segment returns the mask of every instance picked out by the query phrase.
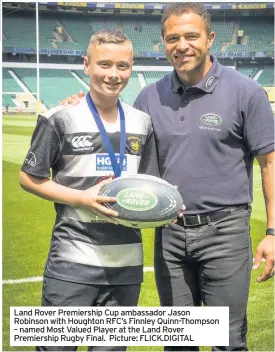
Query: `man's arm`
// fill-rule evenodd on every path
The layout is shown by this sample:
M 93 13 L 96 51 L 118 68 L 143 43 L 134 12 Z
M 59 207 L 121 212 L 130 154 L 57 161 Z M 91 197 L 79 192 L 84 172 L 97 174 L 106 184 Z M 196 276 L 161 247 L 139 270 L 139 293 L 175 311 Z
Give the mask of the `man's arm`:
M 267 228 L 274 228 L 274 163 L 274 151 L 266 154 L 260 155 L 256 157 L 260 165 L 262 178 L 262 185 L 265 202 L 267 218 Z M 261 264 L 262 258 L 265 258 L 266 262 L 263 274 L 259 277 L 257 279 L 258 282 L 262 282 L 267 280 L 274 275 L 274 241 L 275 237 L 272 235 L 267 235 L 260 243 L 257 248 L 255 259 L 255 262 L 253 268 L 258 269 Z
M 141 159 L 138 170 L 138 173 L 143 174 L 151 175 L 153 176 L 160 177 L 158 163 L 158 157 L 156 145 L 155 138 L 153 131 L 152 129 L 147 139 L 141 155 Z
M 115 197 L 98 196 L 98 193 L 103 186 L 111 182 L 111 180 L 106 180 L 86 190 L 77 190 L 58 184 L 50 179 L 33 176 L 21 170 L 19 180 L 23 189 L 42 198 L 58 203 L 65 204 L 74 207 L 80 207 L 85 208 L 89 211 L 100 217 L 100 219 L 104 219 L 110 222 L 117 224 L 118 222 L 110 218 L 110 216 L 118 216 L 118 213 L 100 204 L 103 202 L 112 202 L 116 201 Z

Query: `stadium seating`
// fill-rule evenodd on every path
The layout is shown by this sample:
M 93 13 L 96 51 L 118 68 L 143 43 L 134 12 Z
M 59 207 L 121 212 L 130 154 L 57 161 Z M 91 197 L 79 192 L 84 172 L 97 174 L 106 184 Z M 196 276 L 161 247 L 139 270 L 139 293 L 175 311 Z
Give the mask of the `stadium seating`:
M 7 39 L 3 41 L 4 47 L 14 47 L 31 48 L 35 48 L 36 38 L 35 16 L 35 12 L 25 16 L 18 14 L 14 13 L 9 15 L 3 16 L 3 30 Z
M 13 93 L 23 92 L 23 89 L 19 86 L 15 80 L 10 74 L 6 68 L 3 68 L 2 71 L 3 85 L 2 89 L 3 93 L 10 93 L 15 92 Z M 2 94 L 2 105 L 4 108 L 7 104 L 11 107 L 15 107 L 16 106 L 12 100 L 13 94 Z M 15 98 L 15 93 L 14 96 Z
M 44 69 L 40 69 L 40 98 L 48 108 L 55 106 L 63 99 L 85 88 L 75 79 L 69 70 L 53 69 L 54 70 Z M 36 93 L 37 89 L 36 84 L 36 70 L 32 69 L 15 69 L 14 71 L 23 82 L 29 89 L 32 93 Z
M 136 55 L 143 52 L 162 52 L 161 47 L 161 42 L 160 25 L 158 22 L 150 21 L 152 22 L 146 21 L 139 21 L 135 22 L 128 20 L 123 20 L 122 24 L 124 33 L 128 36 L 133 43 L 134 51 Z M 146 35 L 143 34 L 146 33 Z
M 138 75 L 138 73 L 133 71 L 131 79 L 129 80 L 128 84 L 125 89 L 121 92 L 121 96 L 122 100 L 126 102 L 132 106 L 137 96 L 141 90 L 142 88 L 139 82 Z
M 82 71 L 78 70 L 73 71 L 89 86 L 90 84 L 90 77 L 86 75 L 83 71 L 82 69 Z
M 158 80 L 164 77 L 168 72 L 164 71 L 146 71 L 144 72 L 143 73 L 144 77 L 147 84 L 155 83 Z
M 10 108 L 12 108 L 16 107 L 15 102 L 14 104 L 13 99 L 11 95 L 5 94 L 3 95 L 2 96 L 2 106 L 4 109 L 6 105 L 9 105 Z
M 137 16 L 122 14 L 105 15 L 93 13 L 88 15 L 79 13 L 70 13 L 65 11 L 51 12 L 41 12 L 39 14 L 39 42 L 40 48 L 51 49 L 56 48 L 74 50 L 86 50 L 91 35 L 102 29 L 117 29 L 124 32 L 133 42 L 134 50 L 136 56 L 144 52 L 165 55 L 164 46 L 162 40 L 160 18 L 152 16 Z M 212 53 L 230 52 L 235 53 L 246 53 L 256 51 L 273 51 L 274 31 L 274 25 L 271 16 L 256 21 L 251 16 L 243 17 L 239 16 L 233 19 L 230 14 L 229 18 L 212 17 L 212 29 L 217 34 L 211 50 Z M 89 78 L 82 71 L 78 70 L 47 69 L 43 68 L 40 72 L 40 96 L 48 108 L 56 105 L 58 101 L 80 90 L 87 89 L 73 76 L 73 72 L 89 86 Z M 35 11 L 17 10 L 3 11 L 3 48 L 12 47 L 28 48 L 35 49 L 36 45 L 36 20 Z M 121 95 L 122 99 L 132 105 L 143 84 L 150 84 L 163 77 L 168 72 L 156 71 L 142 71 L 143 78 L 140 82 L 137 72 L 133 72 L 132 77 Z M 257 81 L 264 86 L 274 86 L 274 68 L 270 66 L 262 67 L 249 66 L 249 63 L 238 62 L 237 70 L 248 77 L 255 78 L 256 73 L 260 74 Z M 11 69 L 35 96 L 37 89 L 37 71 L 33 69 L 15 68 Z M 22 92 L 23 90 L 9 73 L 7 69 L 3 69 L 3 92 Z M 237 29 L 245 31 L 241 44 L 231 44 L 236 42 L 235 37 Z M 2 105 L 8 104 L 14 106 L 11 95 L 3 94 Z M 58 31 L 56 27 L 62 27 L 63 31 Z M 262 74 L 259 70 L 263 70 Z
M 258 82 L 263 86 L 274 86 L 274 67 L 270 66 L 271 67 L 267 66 L 263 68 L 263 72 L 261 74 L 258 79 Z
M 35 48 L 36 44 L 36 22 L 35 13 L 30 13 L 28 12 L 23 14 L 19 13 L 11 14 L 3 17 L 3 30 L 7 39 L 4 40 L 4 47 L 12 47 L 31 48 Z M 53 32 L 59 24 L 58 20 L 54 17 L 47 14 L 40 14 L 39 19 L 39 46 L 42 48 L 46 48 L 53 49 L 52 41 L 54 41 L 54 37 Z
M 233 30 L 234 26 L 234 22 L 233 21 L 229 22 L 221 21 L 213 21 L 212 25 L 212 29 L 215 33 L 215 39 L 210 52 L 214 53 L 221 52 L 222 50 L 222 44 L 229 43 L 232 39 Z
M 2 88 L 3 92 L 23 92 L 23 89 L 21 88 L 10 74 L 6 68 L 3 68 L 2 70 L 3 86 Z
M 40 98 L 48 108 L 55 106 L 61 100 L 81 90 L 85 92 L 88 88 L 84 86 L 71 74 L 70 70 L 52 69 L 54 70 L 44 69 L 40 69 Z M 35 69 L 17 68 L 12 70 L 17 76 L 34 95 L 35 97 L 37 90 L 37 72 Z M 140 85 L 137 72 L 133 72 L 130 80 L 127 86 L 123 91 L 121 95 L 122 99 L 132 105 L 136 97 L 141 90 L 141 85 Z M 3 69 L 4 87 L 4 92 L 14 92 L 23 91 L 17 84 L 15 80 L 10 76 L 6 69 Z M 83 71 L 75 70 L 74 72 L 89 86 L 89 77 L 84 74 Z M 6 104 L 6 100 L 9 99 L 7 94 L 6 98 L 2 105 Z
M 90 78 L 84 74 L 83 70 L 72 70 L 76 75 L 87 84 L 84 87 L 72 74 L 70 70 L 54 69 L 40 69 L 40 98 L 48 108 L 55 106 L 60 101 L 66 97 L 81 90 L 86 92 L 90 83 Z M 37 85 L 37 72 L 35 69 L 19 68 L 11 69 L 16 75 L 36 97 Z M 142 88 L 138 76 L 138 72 L 133 72 L 128 84 L 121 94 L 122 100 L 132 105 Z M 23 90 L 4 67 L 3 72 L 3 92 L 22 92 Z M 263 86 L 274 86 L 274 68 L 268 66 L 263 68 L 263 71 L 257 81 Z M 165 76 L 169 71 L 144 71 L 140 72 L 143 76 L 147 85 L 155 82 Z M 236 70 L 247 76 L 253 78 L 259 69 L 254 67 L 240 67 Z M 12 100 L 11 95 L 3 94 L 2 107 L 9 103 L 10 107 L 15 106 Z
M 118 25 L 115 20 L 113 20 L 110 18 L 106 21 L 99 20 L 93 17 L 88 17 L 76 15 L 72 16 L 66 15 L 59 16 L 59 18 L 61 23 L 71 38 L 72 42 L 58 42 L 58 46 L 63 49 L 71 49 L 86 50 L 90 39 L 91 35 L 100 30 L 104 28 L 107 29 L 118 29 Z
M 136 55 L 143 52 L 157 52 L 164 53 L 164 49 L 161 36 L 161 29 L 159 19 L 150 18 L 150 19 L 143 18 L 135 20 L 124 15 L 118 16 L 88 16 L 77 14 L 57 13 L 53 14 L 45 13 L 39 13 L 39 34 L 41 48 L 54 48 L 86 50 L 90 38 L 92 34 L 101 29 L 117 29 L 123 31 L 133 41 L 134 49 Z M 257 19 L 257 26 L 252 18 L 242 18 L 239 20 L 221 20 L 212 18 L 212 27 L 216 34 L 216 38 L 211 50 L 214 54 L 225 50 L 234 53 L 238 52 L 269 51 L 273 51 L 273 46 L 274 34 L 273 29 L 274 25 L 272 21 L 261 20 Z M 3 40 L 5 47 L 14 47 L 35 48 L 36 41 L 35 12 L 27 12 L 20 11 L 3 15 L 3 29 L 6 39 Z M 233 31 L 236 24 L 239 29 L 244 31 L 244 37 L 243 44 L 230 44 L 232 41 Z M 65 41 L 55 32 L 57 26 L 62 27 L 68 36 Z
M 237 68 L 238 71 L 244 75 L 249 76 L 247 77 L 253 78 L 258 70 L 258 68 L 252 67 L 241 67 Z
M 244 38 L 242 44 L 238 44 L 230 45 L 227 49 L 227 51 L 236 53 L 239 52 L 244 52 L 265 51 L 274 51 L 274 45 L 271 43 L 274 39 L 274 24 L 269 21 L 257 20 L 257 26 L 254 21 L 250 19 L 240 19 L 239 29 L 244 31 Z

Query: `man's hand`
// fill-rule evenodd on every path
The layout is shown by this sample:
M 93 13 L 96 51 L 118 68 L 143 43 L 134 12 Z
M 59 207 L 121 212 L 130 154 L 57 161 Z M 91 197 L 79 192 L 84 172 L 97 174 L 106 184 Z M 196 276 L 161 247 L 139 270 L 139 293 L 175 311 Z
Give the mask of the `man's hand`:
M 80 207 L 86 208 L 90 212 L 94 214 L 100 218 L 100 220 L 105 220 L 111 223 L 118 224 L 118 221 L 117 221 L 111 217 L 117 217 L 118 213 L 102 205 L 101 203 L 116 202 L 116 198 L 114 197 L 101 196 L 97 194 L 103 186 L 112 182 L 112 179 L 108 179 L 103 181 L 96 185 L 88 189 L 83 191 L 80 200 Z
M 177 218 L 176 218 L 173 220 L 172 221 L 173 224 L 177 223 L 179 218 L 182 218 L 184 214 L 184 210 L 186 210 L 186 206 L 183 204 L 179 214 L 178 214 Z
M 184 211 L 185 209 L 186 211 L 186 206 L 183 204 L 179 214 L 178 214 L 177 218 L 173 219 L 171 222 L 171 223 L 176 224 L 178 221 L 178 219 L 183 217 Z M 178 186 L 176 185 L 172 186 L 177 189 L 178 189 Z
M 75 105 L 79 103 L 81 98 L 83 98 L 85 95 L 83 91 L 81 91 L 77 94 L 79 95 L 73 95 L 69 97 L 65 98 L 67 99 L 62 100 L 60 104 L 66 106 L 71 105 Z
M 273 276 L 274 276 L 274 236 L 272 235 L 267 235 L 260 243 L 257 248 L 253 269 L 256 270 L 260 267 L 263 257 L 266 260 L 265 265 L 264 271 L 261 276 L 257 277 L 257 282 L 262 282 L 266 281 Z

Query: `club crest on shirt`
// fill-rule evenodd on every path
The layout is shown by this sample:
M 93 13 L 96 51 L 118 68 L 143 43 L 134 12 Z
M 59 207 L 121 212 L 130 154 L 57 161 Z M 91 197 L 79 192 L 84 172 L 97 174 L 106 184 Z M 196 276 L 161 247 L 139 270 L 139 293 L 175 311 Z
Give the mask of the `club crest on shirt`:
M 34 153 L 30 152 L 29 152 L 25 160 L 25 164 L 27 164 L 32 167 L 35 167 L 36 165 L 36 157 Z
M 140 149 L 140 137 L 136 136 L 129 136 L 128 138 L 127 136 L 127 141 L 130 147 L 131 152 L 134 154 L 138 154 L 138 153 Z

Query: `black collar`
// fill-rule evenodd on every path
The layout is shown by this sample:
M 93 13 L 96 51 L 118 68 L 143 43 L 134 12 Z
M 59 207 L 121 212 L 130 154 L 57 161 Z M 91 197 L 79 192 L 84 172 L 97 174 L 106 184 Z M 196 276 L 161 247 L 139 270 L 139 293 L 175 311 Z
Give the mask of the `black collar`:
M 210 56 L 211 61 L 212 65 L 209 71 L 202 79 L 202 80 L 192 87 L 193 88 L 197 88 L 206 92 L 207 93 L 212 93 L 216 86 L 221 75 L 222 71 L 222 65 L 220 64 L 215 56 Z M 172 73 L 172 91 L 176 93 L 183 93 L 183 92 L 185 88 L 183 84 L 181 83 L 175 70 Z

